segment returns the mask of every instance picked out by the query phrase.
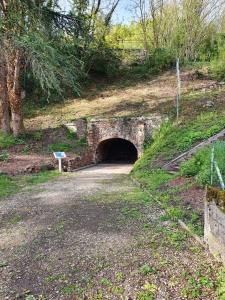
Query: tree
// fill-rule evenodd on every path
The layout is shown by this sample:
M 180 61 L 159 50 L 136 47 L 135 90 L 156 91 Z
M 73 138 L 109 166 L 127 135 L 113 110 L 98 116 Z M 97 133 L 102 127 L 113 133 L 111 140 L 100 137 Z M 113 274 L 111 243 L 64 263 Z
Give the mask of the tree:
M 6 63 L 4 55 L 4 53 L 1 53 L 0 56 L 0 118 L 1 124 L 0 122 L 0 127 L 4 133 L 10 133 L 10 122 L 9 109 L 9 105 L 7 89 L 7 78 Z
M 161 28 L 162 18 L 163 14 L 164 0 L 150 0 L 149 4 L 150 12 L 150 17 L 152 21 L 153 38 L 153 42 L 154 48 L 159 48 L 159 43 L 161 32 Z
M 148 10 L 148 6 L 146 2 L 148 1 L 144 0 L 134 0 L 133 3 L 133 8 L 135 12 L 136 17 L 138 18 L 138 22 L 140 22 L 142 31 L 143 41 L 144 49 L 147 57 L 149 53 L 148 38 L 148 27 L 149 23 Z
M 1 56 L 0 65 L 1 79 L 0 83 L 1 119 L 1 130 L 7 134 L 9 131 L 9 109 L 10 107 L 12 129 L 14 136 L 18 136 L 24 130 L 22 108 L 22 100 L 21 77 L 26 67 L 30 71 L 35 79 L 39 81 L 41 87 L 45 92 L 49 93 L 53 90 L 62 94 L 62 85 L 69 85 L 76 91 L 78 91 L 78 78 L 80 70 L 79 62 L 77 58 L 73 57 L 72 63 L 66 60 L 72 56 L 72 52 L 68 53 L 62 45 L 69 36 L 78 36 L 79 27 L 75 17 L 71 15 L 65 15 L 56 10 L 57 6 L 57 1 L 13 0 L 0 0 L 0 14 L 1 18 L 0 27 Z
M 100 0 L 73 0 L 72 12 L 76 14 L 79 17 L 79 21 L 84 29 L 80 37 L 79 44 L 82 45 L 81 58 L 84 63 L 86 73 L 89 73 L 93 68 L 93 66 L 96 66 L 96 62 L 99 64 L 101 70 L 102 69 L 108 66 L 104 66 L 107 62 L 111 62 L 114 57 L 108 46 L 106 37 L 110 29 L 111 21 L 114 12 L 120 0 L 108 0 L 104 1 Z M 101 60 L 100 65 L 99 60 Z

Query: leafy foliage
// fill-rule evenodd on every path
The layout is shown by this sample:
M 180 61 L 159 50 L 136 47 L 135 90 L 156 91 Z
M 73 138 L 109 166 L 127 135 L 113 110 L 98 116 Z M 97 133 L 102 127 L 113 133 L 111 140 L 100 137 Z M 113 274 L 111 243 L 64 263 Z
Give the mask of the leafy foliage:
M 38 81 L 40 86 L 44 93 L 49 96 L 52 92 L 60 94 L 63 94 L 63 89 L 70 87 L 73 89 L 74 93 L 79 94 L 79 85 L 78 80 L 81 76 L 81 62 L 73 55 L 74 49 L 70 44 L 66 46 L 60 45 L 58 42 L 57 44 L 51 41 L 47 40 L 38 34 L 31 34 L 23 36 L 18 40 L 16 40 L 16 46 L 20 48 L 23 54 L 26 58 L 27 64 L 31 73 L 33 80 Z M 67 39 L 62 39 L 60 43 L 65 43 Z
M 211 61 L 209 69 L 209 71 L 212 76 L 213 77 L 220 80 L 225 80 L 225 35 L 224 35 L 218 38 L 218 50 L 217 55 L 215 55 Z

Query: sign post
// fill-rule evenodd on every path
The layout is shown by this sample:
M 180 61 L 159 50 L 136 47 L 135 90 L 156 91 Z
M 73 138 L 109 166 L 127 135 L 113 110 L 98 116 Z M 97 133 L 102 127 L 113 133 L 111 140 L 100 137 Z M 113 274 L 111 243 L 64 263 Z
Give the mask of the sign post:
M 58 160 L 59 166 L 59 172 L 62 172 L 62 159 L 66 157 L 66 156 L 65 152 L 55 152 L 53 153 L 55 158 Z
M 177 89 L 176 106 L 176 114 L 177 120 L 178 122 L 180 111 L 180 104 L 181 92 L 181 88 L 180 71 L 180 62 L 179 58 L 177 58 L 176 63 L 177 80 Z

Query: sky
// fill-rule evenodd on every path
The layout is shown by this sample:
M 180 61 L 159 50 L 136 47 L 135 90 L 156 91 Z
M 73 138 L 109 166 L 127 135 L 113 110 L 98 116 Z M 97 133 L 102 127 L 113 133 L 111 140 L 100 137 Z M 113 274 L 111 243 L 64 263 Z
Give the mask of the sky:
M 113 16 L 113 20 L 112 18 L 113 23 L 122 23 L 126 24 L 130 22 L 132 19 L 132 15 L 129 9 L 129 0 L 120 0 L 120 1 Z M 69 0 L 59 0 L 59 2 L 63 10 L 67 11 L 70 7 Z

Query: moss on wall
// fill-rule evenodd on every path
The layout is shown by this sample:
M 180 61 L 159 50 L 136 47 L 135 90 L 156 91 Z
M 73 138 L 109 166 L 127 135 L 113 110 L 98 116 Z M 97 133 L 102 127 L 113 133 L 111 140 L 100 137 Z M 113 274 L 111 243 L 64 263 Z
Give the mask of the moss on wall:
M 218 207 L 225 213 L 225 191 L 219 189 L 214 187 L 208 187 L 207 189 L 207 193 L 206 197 L 207 201 L 212 201 L 214 200 Z

